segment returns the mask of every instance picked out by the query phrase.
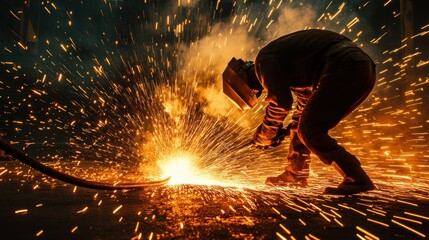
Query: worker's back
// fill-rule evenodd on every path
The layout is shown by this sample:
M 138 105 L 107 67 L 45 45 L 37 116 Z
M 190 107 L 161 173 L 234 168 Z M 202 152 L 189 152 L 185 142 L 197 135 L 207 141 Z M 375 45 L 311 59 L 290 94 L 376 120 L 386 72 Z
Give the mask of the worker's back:
M 304 30 L 283 36 L 271 42 L 261 49 L 256 58 L 255 65 L 256 73 L 260 82 L 268 92 L 266 102 L 272 102 L 286 109 L 290 108 L 293 100 L 291 94 L 287 89 L 296 90 L 295 92 L 305 94 L 311 93 L 312 89 L 318 82 L 320 73 L 329 53 L 337 49 L 341 49 L 344 53 L 350 49 L 360 51 L 347 37 L 331 31 L 314 29 L 312 30 Z M 341 43 L 346 43 L 350 46 L 338 48 L 334 47 Z

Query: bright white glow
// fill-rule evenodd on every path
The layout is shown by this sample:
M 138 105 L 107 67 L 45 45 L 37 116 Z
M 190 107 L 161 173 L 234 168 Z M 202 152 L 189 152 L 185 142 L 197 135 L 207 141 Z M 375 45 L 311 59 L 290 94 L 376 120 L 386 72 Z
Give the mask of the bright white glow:
M 170 185 L 179 184 L 186 184 L 209 185 L 226 185 L 221 182 L 216 180 L 214 177 L 200 169 L 197 163 L 197 159 L 191 155 L 183 152 L 179 152 L 171 155 L 167 157 L 165 161 L 160 162 L 161 169 L 163 170 L 163 175 L 166 177 L 170 176 L 171 178 L 169 182 Z

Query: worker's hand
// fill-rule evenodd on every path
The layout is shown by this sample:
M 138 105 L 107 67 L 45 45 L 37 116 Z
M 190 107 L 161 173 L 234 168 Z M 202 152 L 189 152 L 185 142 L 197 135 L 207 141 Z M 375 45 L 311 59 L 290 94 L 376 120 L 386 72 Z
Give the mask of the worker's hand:
M 252 142 L 255 147 L 259 149 L 265 150 L 269 148 L 275 147 L 280 145 L 286 136 L 289 136 L 290 131 L 289 126 L 287 128 L 283 128 L 283 125 L 280 125 L 277 129 L 277 131 L 273 135 L 273 130 L 268 127 L 265 126 L 264 127 L 262 123 L 257 129 L 256 133 L 254 135 L 253 140 Z

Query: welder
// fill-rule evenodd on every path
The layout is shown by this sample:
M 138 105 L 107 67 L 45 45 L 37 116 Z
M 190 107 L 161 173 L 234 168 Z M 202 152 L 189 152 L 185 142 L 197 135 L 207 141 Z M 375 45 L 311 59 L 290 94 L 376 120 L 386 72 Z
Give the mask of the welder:
M 223 92 L 242 110 L 252 108 L 255 104 L 264 89 L 267 93 L 265 100 L 268 104 L 262 123 L 257 129 L 253 137 L 253 144 L 257 147 L 263 149 L 278 146 L 287 134 L 290 138 L 289 151 L 285 171 L 276 177 L 269 177 L 265 180 L 267 185 L 280 186 L 292 185 L 305 187 L 309 176 L 310 158 L 310 153 L 316 155 L 323 163 L 333 166 L 343 177 L 343 181 L 336 187 L 327 187 L 323 193 L 330 194 L 345 195 L 363 192 L 375 189 L 375 185 L 361 166 L 360 161 L 327 133 L 355 109 L 368 97 L 376 82 L 375 64 L 371 58 L 350 39 L 342 35 L 331 31 L 314 29 L 295 32 L 281 37 L 269 43 L 260 50 L 254 62 L 232 58 L 223 74 Z M 295 108 L 292 114 L 290 123 L 284 129 L 283 124 L 286 117 L 292 109 L 295 96 L 296 101 Z

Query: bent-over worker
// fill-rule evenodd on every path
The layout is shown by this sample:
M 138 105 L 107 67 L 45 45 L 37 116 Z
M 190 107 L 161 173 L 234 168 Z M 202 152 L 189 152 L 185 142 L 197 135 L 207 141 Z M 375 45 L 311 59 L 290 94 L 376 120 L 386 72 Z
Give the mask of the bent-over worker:
M 255 62 L 232 58 L 223 74 L 223 84 L 224 92 L 240 109 L 247 109 L 253 107 L 264 89 L 268 93 L 265 100 L 268 104 L 262 124 L 258 127 L 253 139 L 253 144 L 260 148 L 265 148 L 279 145 L 288 131 L 290 139 L 289 152 L 287 157 L 288 161 L 284 172 L 276 177 L 268 177 L 265 184 L 277 186 L 292 185 L 306 186 L 309 173 L 310 153 L 314 154 L 324 163 L 333 166 L 345 179 L 336 187 L 327 187 L 324 193 L 346 195 L 375 189 L 374 184 L 361 166 L 360 161 L 327 133 L 362 103 L 367 97 L 376 83 L 375 65 L 369 56 L 348 38 L 335 32 L 324 30 L 303 30 L 283 36 L 269 43 L 261 49 L 256 58 Z M 296 109 L 292 115 L 292 121 L 287 127 L 283 129 L 283 121 L 292 109 L 293 94 L 296 98 Z

